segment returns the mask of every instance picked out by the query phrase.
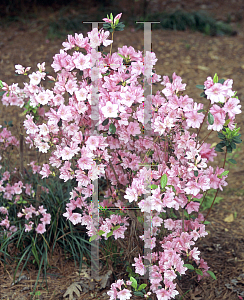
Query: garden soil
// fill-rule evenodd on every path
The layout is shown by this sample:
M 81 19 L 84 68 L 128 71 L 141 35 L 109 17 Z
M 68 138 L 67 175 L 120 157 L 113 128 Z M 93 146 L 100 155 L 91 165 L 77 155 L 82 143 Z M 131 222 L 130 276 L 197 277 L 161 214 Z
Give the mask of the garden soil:
M 217 1 L 211 2 L 201 1 L 192 6 L 192 1 L 173 2 L 168 1 L 167 5 L 173 8 L 177 4 L 177 8 L 194 9 L 197 5 L 214 14 L 220 19 L 224 20 L 228 17 L 236 31 L 234 36 L 207 36 L 198 32 L 186 31 L 182 32 L 159 30 L 152 30 L 152 49 L 158 58 L 156 69 L 158 74 L 171 76 L 173 72 L 182 77 L 183 83 L 187 83 L 186 93 L 197 102 L 203 101 L 206 107 L 208 101 L 198 95 L 202 92 L 195 86 L 203 83 L 208 76 L 213 76 L 216 72 L 220 78 L 232 78 L 234 82 L 233 89 L 237 91 L 243 110 L 244 106 L 244 87 L 243 83 L 244 67 L 244 21 L 239 17 L 243 12 L 244 6 L 241 1 Z M 178 290 L 183 299 L 202 300 L 227 299 L 232 300 L 244 298 L 244 149 L 243 142 L 233 154 L 228 154 L 227 159 L 234 158 L 237 162 L 236 166 L 226 162 L 225 169 L 229 170 L 228 185 L 217 195 L 223 198 L 221 202 L 214 206 L 208 218 L 211 223 L 207 226 L 208 236 L 200 241 L 198 245 L 202 256 L 207 262 L 211 270 L 215 273 L 217 280 L 206 278 L 198 282 L 196 276 L 190 275 L 179 282 Z M 37 63 L 46 62 L 46 70 L 54 75 L 51 65 L 54 56 L 62 47 L 63 40 L 59 39 L 47 40 L 48 20 L 57 17 L 57 12 L 50 12 L 40 9 L 38 18 L 13 23 L 0 30 L 0 79 L 9 84 L 18 82 L 22 88 L 21 82 L 28 79 L 21 76 L 15 76 L 15 70 L 14 65 L 19 64 L 31 67 L 35 72 Z M 40 280 L 39 290 L 42 294 L 34 299 L 64 299 L 63 295 L 71 283 L 81 280 L 77 269 L 72 261 L 66 260 L 61 250 L 57 248 L 54 254 L 50 259 L 49 264 L 57 268 L 47 271 L 48 290 L 44 281 Z M 37 272 L 31 265 L 28 271 L 24 271 L 25 278 L 17 284 L 12 285 L 15 265 L 6 266 L 6 271 L 0 261 L 0 299 L 29 300 L 34 286 Z M 135 27 L 128 27 L 122 32 L 115 32 L 113 50 L 124 45 L 132 46 L 136 49 L 143 51 L 143 31 L 135 31 Z M 0 125 L 5 121 L 13 121 L 13 132 L 18 138 L 20 134 L 20 125 L 23 120 L 20 109 L 12 107 L 6 107 L 0 104 Z M 100 292 L 81 293 L 80 297 L 73 299 L 109 299 L 104 289 Z M 37 158 L 37 153 L 26 148 L 24 158 L 25 164 Z M 244 123 L 244 113 L 235 116 L 243 137 Z M 220 153 L 217 161 L 212 166 L 223 166 L 224 154 Z M 219 141 L 216 132 L 209 137 L 207 142 L 212 144 Z M 205 126 L 200 137 L 204 138 L 207 132 Z M 122 270 L 113 270 L 118 274 L 124 274 Z M 162 85 L 158 85 L 156 89 L 162 89 Z M 138 299 L 134 295 L 132 299 Z M 17 162 L 19 157 L 15 156 Z

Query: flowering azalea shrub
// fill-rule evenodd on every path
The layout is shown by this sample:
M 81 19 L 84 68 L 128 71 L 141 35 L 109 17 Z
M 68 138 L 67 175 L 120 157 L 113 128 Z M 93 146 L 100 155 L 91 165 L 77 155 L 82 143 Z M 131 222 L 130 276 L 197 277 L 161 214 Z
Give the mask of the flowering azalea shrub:
M 26 118 L 23 124 L 27 132 L 26 143 L 32 148 L 36 148 L 41 152 L 50 154 L 49 161 L 38 171 L 44 179 L 56 175 L 65 182 L 71 181 L 76 183 L 70 195 L 70 200 L 63 215 L 74 225 L 80 224 L 87 227 L 87 233 L 91 240 L 124 238 L 126 229 L 130 224 L 125 210 L 123 216 L 112 214 L 106 217 L 106 209 L 99 217 L 99 225 L 92 217 L 96 210 L 91 200 L 94 187 L 94 180 L 105 178 L 109 182 L 103 201 L 98 202 L 101 208 L 130 208 L 137 204 L 141 211 L 152 214 L 152 228 L 139 237 L 145 242 L 145 247 L 153 250 L 158 242 L 162 251 L 152 253 L 150 264 L 150 292 L 145 294 L 145 285 L 141 285 L 137 290 L 137 281 L 132 277 L 126 283 L 121 279 L 113 283 L 109 292 L 110 299 L 129 299 L 132 295 L 128 287 L 134 288 L 136 294 L 148 297 L 152 292 L 156 294 L 158 299 L 173 299 L 178 294 L 175 281 L 177 275 L 185 275 L 188 268 L 196 271 L 199 280 L 204 276 L 213 275 L 206 263 L 200 256 L 200 251 L 194 245 L 198 239 L 207 235 L 204 222 L 204 217 L 199 211 L 199 202 L 193 200 L 202 198 L 204 193 L 211 189 L 223 189 L 227 184 L 226 180 L 228 172 L 222 167 L 213 168 L 207 164 L 226 146 L 226 153 L 232 151 L 241 140 L 235 122 L 235 115 L 241 113 L 239 100 L 232 88 L 233 79 L 218 79 L 217 75 L 207 78 L 203 85 L 197 87 L 203 90 L 201 96 L 209 101 L 206 109 L 202 103 L 198 104 L 184 92 L 186 87 L 181 78 L 174 73 L 171 77 L 157 75 L 154 69 L 157 59 L 155 53 L 147 51 L 144 56 L 132 47 L 124 46 L 112 54 L 112 42 L 108 34 L 124 28 L 119 15 L 113 19 L 113 15 L 106 17 L 103 29 L 93 29 L 86 38 L 81 34 L 70 35 L 51 65 L 56 73 L 56 78 L 45 74 L 45 63 L 38 64 L 38 71 L 28 74 L 30 69 L 17 64 L 16 69 L 17 74 L 29 75 L 30 82 L 24 84 L 24 88 L 2 82 L 3 95 L 2 102 L 6 105 L 16 105 L 25 108 Z M 38 210 L 30 208 L 18 213 L 19 217 L 42 214 L 41 223 L 34 229 L 41 234 L 45 233 L 45 225 L 50 223 L 50 215 L 42 208 Z M 199 141 L 199 132 L 206 121 L 211 134 L 217 130 L 221 142 L 214 148 L 203 140 Z M 148 84 L 160 83 L 165 87 L 145 99 L 143 86 L 146 80 Z M 134 257 L 135 272 L 143 276 L 145 272 L 144 257 Z M 167 209 L 181 210 L 184 217 L 179 220 L 168 217 Z M 151 111 L 151 135 L 145 134 L 146 116 L 147 111 Z M 52 89 L 45 89 L 42 84 L 47 77 L 55 83 Z M 161 240 L 157 240 L 157 236 L 162 228 L 169 232 Z M 33 230 L 32 224 L 30 220 L 25 230 Z M 104 53 L 102 48 L 110 46 L 110 53 Z M 148 188 L 152 194 L 145 198 Z M 91 130 L 94 123 L 97 135 Z M 196 133 L 189 133 L 191 128 L 196 129 Z M 151 101 L 151 106 L 147 106 L 147 101 Z M 99 103 L 95 101 L 97 95 Z

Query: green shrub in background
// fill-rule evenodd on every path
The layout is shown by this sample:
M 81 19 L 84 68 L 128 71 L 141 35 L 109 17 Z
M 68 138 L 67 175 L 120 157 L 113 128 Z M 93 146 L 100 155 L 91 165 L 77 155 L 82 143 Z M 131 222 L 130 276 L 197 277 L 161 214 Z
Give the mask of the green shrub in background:
M 160 29 L 160 28 L 168 30 L 176 30 L 183 31 L 187 29 L 190 29 L 194 31 L 199 31 L 207 35 L 215 36 L 216 35 L 230 35 L 234 34 L 234 32 L 230 25 L 226 23 L 217 21 L 206 13 L 201 11 L 189 12 L 178 10 L 170 13 L 166 12 L 163 12 L 147 15 L 139 20 L 143 21 L 159 21 L 161 24 L 153 24 L 154 28 Z M 136 26 L 137 29 L 142 29 L 144 25 L 139 23 Z

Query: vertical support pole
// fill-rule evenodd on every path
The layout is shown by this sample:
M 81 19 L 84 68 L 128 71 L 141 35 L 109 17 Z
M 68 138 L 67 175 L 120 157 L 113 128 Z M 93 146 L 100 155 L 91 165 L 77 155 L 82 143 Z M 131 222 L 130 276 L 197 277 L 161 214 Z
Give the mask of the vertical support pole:
M 152 136 L 152 125 L 151 127 L 152 119 L 152 81 L 151 83 L 152 66 L 147 58 L 147 52 L 151 52 L 152 47 L 151 36 L 151 23 L 159 23 L 161 22 L 135 22 L 144 24 L 144 136 Z M 151 208 L 149 212 L 144 212 L 144 264 L 147 266 L 144 275 L 143 279 L 149 279 L 151 272 L 151 244 L 152 230 L 151 221 L 152 217 L 151 212 Z M 144 195 L 144 199 L 148 198 L 151 194 L 151 180 L 147 179 L 145 183 L 145 188 L 147 191 Z M 146 167 L 151 175 L 151 165 L 147 164 Z
M 99 67 L 97 64 L 96 53 L 98 49 L 96 48 L 94 52 L 92 52 L 92 74 L 91 78 L 92 82 L 91 105 L 91 129 L 89 133 L 90 136 L 99 136 L 99 100 L 98 87 L 99 71 Z M 98 179 L 92 180 L 93 191 L 92 194 L 92 202 L 93 206 L 92 217 L 94 227 L 96 231 L 98 231 L 99 221 L 98 197 Z M 91 274 L 92 278 L 99 274 L 100 267 L 99 266 L 99 240 L 93 240 L 91 243 Z M 92 29 L 97 28 L 98 30 L 98 22 L 83 22 L 92 24 Z

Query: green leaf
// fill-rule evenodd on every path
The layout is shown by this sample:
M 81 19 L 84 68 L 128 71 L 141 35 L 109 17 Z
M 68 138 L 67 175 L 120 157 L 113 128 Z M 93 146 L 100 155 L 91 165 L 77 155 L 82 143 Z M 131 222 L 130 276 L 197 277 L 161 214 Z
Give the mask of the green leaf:
M 204 89 L 206 87 L 203 85 L 197 85 L 195 86 L 199 89 Z
M 208 270 L 207 273 L 215 280 L 216 280 L 216 276 L 215 275 L 212 271 Z
M 126 59 L 126 57 L 119 53 L 116 55 L 118 55 L 124 59 Z
M 210 125 L 213 125 L 214 123 L 214 117 L 213 116 L 209 111 L 208 116 L 208 121 Z
M 16 202 L 18 203 L 16 204 L 26 204 L 28 202 L 24 200 L 20 200 Z
M 203 109 L 201 109 L 196 112 L 198 113 L 200 113 L 206 110 Z
M 220 79 L 221 80 L 217 80 L 219 81 L 217 82 L 222 84 L 226 81 L 224 79 Z
M 227 153 L 232 153 L 232 149 L 233 150 L 231 146 L 227 146 L 226 149 L 227 149 Z
M 125 26 L 121 21 L 120 23 L 118 23 L 115 27 L 115 31 L 123 31 Z
M 242 141 L 239 137 L 235 136 L 234 136 L 232 140 L 233 142 L 238 144 L 242 142 Z
M 233 164 L 237 164 L 236 160 L 232 159 L 228 159 L 229 162 Z
M 1 93 L 0 91 L 0 96 L 3 96 L 6 92 L 7 91 L 2 91 Z
M 183 266 L 191 270 L 194 270 L 194 267 L 190 264 L 184 264 Z
M 230 120 L 229 118 L 228 120 L 226 120 L 223 126 L 227 126 L 229 124 Z
M 167 180 L 167 175 L 165 174 L 163 174 L 160 180 L 161 188 L 164 189 L 167 184 L 168 178 Z
M 206 95 L 205 92 L 202 92 L 200 95 L 200 97 L 208 98 L 207 97 Z
M 131 286 L 136 290 L 137 288 L 137 282 L 135 278 L 131 277 L 130 278 L 131 283 L 132 282 Z
M 159 187 L 158 186 L 154 184 L 152 186 L 151 184 L 151 189 L 155 189 Z
M 108 233 L 106 237 L 108 238 L 109 237 L 113 235 L 113 231 L 112 231 Z
M 139 296 L 144 297 L 144 294 L 142 292 L 136 291 L 134 293 L 135 296 Z
M 111 24 L 109 23 L 104 23 L 103 26 L 104 29 L 108 29 L 111 28 Z
M 0 82 L 0 88 L 4 87 L 3 86 L 1 79 Z
M 219 147 L 216 147 L 215 150 L 217 152 L 224 152 L 224 150 Z
M 148 285 L 146 284 L 141 284 L 138 289 L 138 291 L 140 291 L 146 287 Z
M 221 139 L 225 139 L 225 135 L 223 133 L 219 133 L 218 131 L 218 137 Z
M 225 141 L 223 141 L 219 143 L 215 146 L 217 147 L 221 147 L 221 148 L 227 145 L 227 142 Z
M 198 175 L 198 171 L 196 169 L 194 172 L 194 176 L 197 177 Z
M 108 118 L 106 119 L 102 122 L 102 125 L 105 126 L 109 123 L 109 118 Z
M 104 231 L 100 230 L 98 232 L 99 237 L 100 236 L 105 233 Z
M 236 144 L 232 141 L 231 140 L 230 145 L 232 148 L 232 149 L 236 149 Z
M 235 95 L 237 94 L 237 90 L 232 97 L 233 98 L 236 96 L 237 100 L 238 98 L 239 97 Z
M 203 276 L 203 272 L 199 269 L 195 269 L 196 273 L 199 275 Z
M 90 237 L 89 242 L 91 242 L 97 238 L 97 235 L 94 235 Z
M 227 170 L 217 176 L 218 178 L 222 178 L 224 176 L 228 175 L 229 171 Z
M 115 134 L 116 130 L 116 128 L 114 124 L 112 122 L 109 127 L 109 131 L 113 134 Z
M 218 83 L 218 77 L 216 72 L 213 79 L 213 80 L 214 83 Z
M 206 220 L 206 222 L 205 220 L 203 224 L 206 225 L 210 224 L 212 222 L 210 222 Z
M 184 215 L 185 215 L 187 219 L 189 219 L 189 215 L 185 209 L 184 211 Z
M 113 227 L 112 231 L 113 229 L 113 231 L 119 229 L 120 227 L 120 225 L 115 225 L 117 226 Z

